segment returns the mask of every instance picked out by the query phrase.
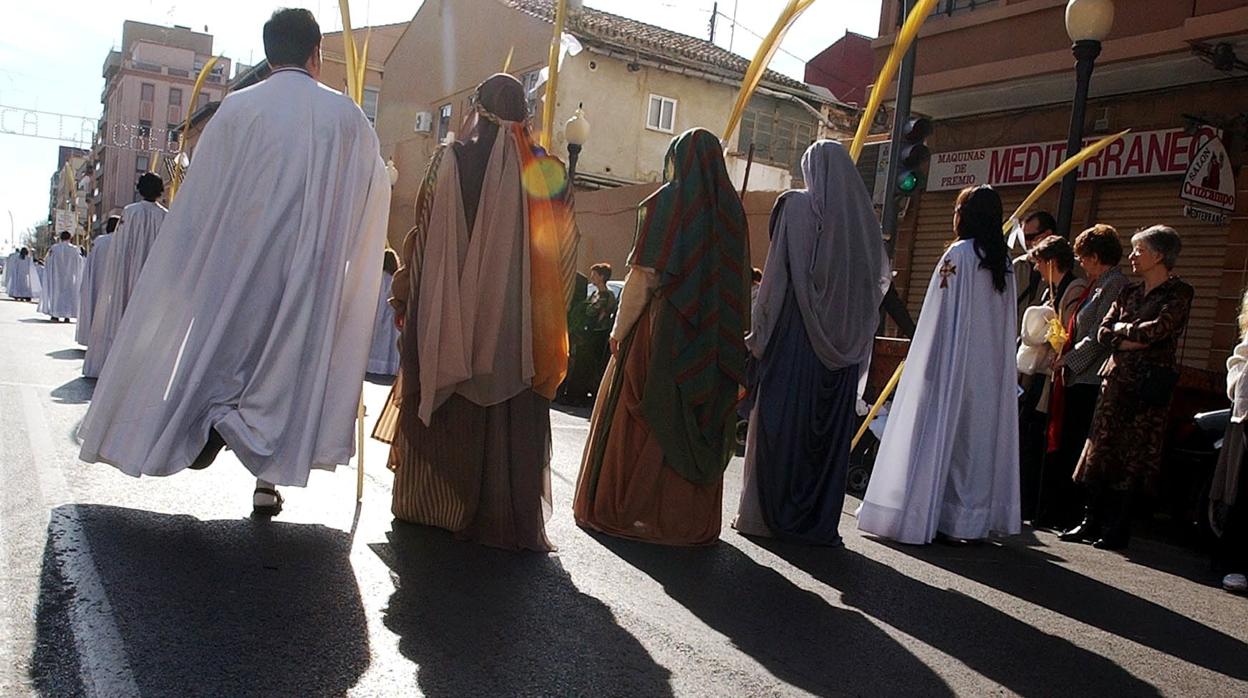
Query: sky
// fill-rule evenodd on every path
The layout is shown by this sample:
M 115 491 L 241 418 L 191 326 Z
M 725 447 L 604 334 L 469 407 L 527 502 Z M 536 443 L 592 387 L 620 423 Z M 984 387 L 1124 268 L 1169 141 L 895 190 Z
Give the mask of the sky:
M 166 25 L 178 24 L 214 34 L 214 52 L 249 65 L 263 56 L 260 27 L 275 8 L 299 4 L 293 0 L 270 2 L 263 0 L 216 0 L 205 2 L 156 0 L 32 2 L 0 27 L 0 106 L 99 118 L 102 86 L 101 67 L 109 50 L 119 45 L 123 20 L 131 19 Z M 0 250 L 47 216 L 48 181 L 56 165 L 58 142 L 0 133 Z M 792 27 L 770 67 L 801 80 L 804 63 L 848 30 L 874 37 L 878 29 L 879 0 L 818 0 Z M 710 0 L 585 0 L 585 5 L 706 38 L 714 3 Z M 716 42 L 750 58 L 770 28 L 782 4 L 777 0 L 720 0 Z M 352 21 L 355 26 L 408 21 L 424 0 L 355 0 L 351 3 Z M 338 3 L 333 0 L 304 0 L 327 32 L 340 29 Z

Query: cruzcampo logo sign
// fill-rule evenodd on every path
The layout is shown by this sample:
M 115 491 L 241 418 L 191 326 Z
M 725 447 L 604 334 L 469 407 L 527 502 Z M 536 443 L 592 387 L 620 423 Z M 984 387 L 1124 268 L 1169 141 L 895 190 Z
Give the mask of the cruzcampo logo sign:
M 1190 204 L 1185 210 L 1190 217 L 1209 221 L 1224 218 L 1226 212 L 1233 212 L 1236 207 L 1236 191 L 1233 170 L 1223 143 L 1219 137 L 1213 136 L 1207 138 L 1189 163 L 1183 180 L 1180 198 Z

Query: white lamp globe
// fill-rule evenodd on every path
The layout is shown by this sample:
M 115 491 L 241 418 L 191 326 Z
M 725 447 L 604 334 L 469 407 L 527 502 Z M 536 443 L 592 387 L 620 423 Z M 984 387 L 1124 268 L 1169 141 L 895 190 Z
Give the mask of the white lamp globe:
M 1065 22 L 1068 34 L 1072 41 L 1103 41 L 1111 31 L 1114 17 L 1114 5 L 1112 0 L 1069 0 L 1065 13 Z

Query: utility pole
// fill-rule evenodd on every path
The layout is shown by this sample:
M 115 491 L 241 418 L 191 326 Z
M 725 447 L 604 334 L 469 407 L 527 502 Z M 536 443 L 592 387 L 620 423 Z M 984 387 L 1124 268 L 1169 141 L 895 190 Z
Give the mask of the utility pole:
M 894 257 L 898 224 L 898 201 L 895 195 L 895 183 L 900 171 L 900 145 L 903 131 L 910 117 L 911 101 L 915 71 L 916 50 L 918 42 L 913 42 L 902 60 L 899 74 L 894 119 L 890 143 L 890 157 L 886 178 L 887 193 L 884 199 L 881 220 L 882 229 L 890 258 Z M 903 18 L 908 17 L 914 6 L 916 0 L 903 0 L 904 12 Z
M 914 79 L 917 41 L 915 41 L 904 56 L 900 68 L 893 126 L 890 144 L 890 157 L 885 185 L 887 187 L 881 217 L 881 228 L 885 238 L 886 249 L 890 260 L 895 257 L 898 222 L 898 199 L 896 195 L 896 182 L 900 169 L 900 158 L 902 134 L 910 117 L 911 99 Z M 882 313 L 892 317 L 904 335 L 913 336 L 916 324 L 891 283 L 881 307 Z M 898 23 L 899 28 L 913 9 L 916 0 L 903 0 L 902 5 L 903 14 Z
M 714 44 L 716 35 L 716 27 L 718 15 L 718 2 L 713 2 L 713 6 L 709 24 L 709 39 L 710 43 Z

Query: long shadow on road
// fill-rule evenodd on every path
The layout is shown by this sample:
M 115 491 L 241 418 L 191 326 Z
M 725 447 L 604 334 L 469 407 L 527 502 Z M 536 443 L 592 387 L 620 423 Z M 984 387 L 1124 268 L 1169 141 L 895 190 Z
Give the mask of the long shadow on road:
M 1056 564 L 1049 556 L 1039 551 L 1019 549 L 1008 543 L 1000 546 L 983 546 L 955 556 L 933 549 L 897 548 L 914 557 L 1068 617 L 1198 666 L 1238 679 L 1248 679 L 1248 644 L 1153 602 Z
M 556 557 L 497 550 L 456 541 L 446 532 L 396 521 L 386 543 L 370 546 L 399 578 L 385 613 L 385 625 L 400 637 L 399 651 L 418 665 L 419 691 L 434 696 L 557 695 L 671 696 L 668 670 L 658 665 L 636 638 L 618 625 L 607 605 L 579 591 Z M 405 687 L 396 687 L 396 696 L 413 692 Z
M 136 684 L 143 695 L 279 696 L 344 696 L 367 668 L 370 658 L 366 622 L 356 581 L 349 561 L 350 543 L 346 533 L 320 526 L 234 520 L 211 521 L 108 506 L 76 505 L 76 511 L 109 602 Z M 65 660 L 66 615 L 65 580 L 59 569 L 58 552 L 51 541 L 58 531 L 49 530 L 36 623 L 38 639 L 30 673 L 43 694 L 60 695 L 76 678 L 64 674 L 77 668 Z
M 763 539 L 756 542 L 829 587 L 840 590 L 842 603 L 903 632 L 959 660 L 978 673 L 1021 695 L 1156 695 L 1157 690 L 1109 660 L 1057 636 L 1045 632 L 959 591 L 934 587 L 847 548 L 829 550 Z M 1017 565 L 999 564 L 1003 574 L 1020 578 L 1025 576 Z M 948 549 L 931 551 L 929 562 L 939 564 L 939 553 L 949 554 Z
M 595 534 L 595 538 L 611 551 L 661 584 L 666 593 L 785 683 L 818 695 L 953 695 L 946 683 L 917 657 L 858 612 L 833 607 L 819 596 L 796 586 L 779 573 L 754 561 L 740 550 L 724 542 L 705 548 L 672 548 L 616 539 Z
M 53 389 L 50 394 L 54 401 L 61 404 L 85 404 L 91 401 L 96 383 L 95 379 L 81 378 L 76 378 Z

